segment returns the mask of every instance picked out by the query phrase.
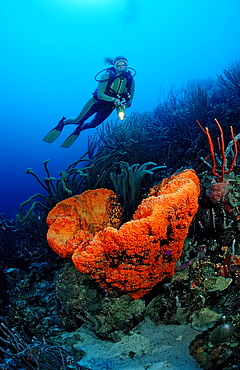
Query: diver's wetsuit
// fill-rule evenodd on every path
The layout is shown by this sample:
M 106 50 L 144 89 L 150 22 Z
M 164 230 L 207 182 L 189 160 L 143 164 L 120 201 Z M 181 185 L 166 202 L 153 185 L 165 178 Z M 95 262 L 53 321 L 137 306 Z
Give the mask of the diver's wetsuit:
M 79 115 L 76 119 L 77 120 L 76 124 L 83 130 L 91 128 L 94 128 L 104 121 L 112 112 L 115 108 L 114 103 L 111 102 L 107 103 L 106 102 L 101 100 L 96 100 L 93 96 L 85 105 Z M 83 124 L 87 119 L 93 115 L 94 113 L 95 117 L 88 123 Z M 73 123 L 71 122 L 66 122 L 66 119 L 64 123 L 65 124 Z
M 71 118 L 64 120 L 64 125 L 71 124 L 75 124 L 79 125 L 79 129 L 80 131 L 91 128 L 94 128 L 103 122 L 112 112 L 115 108 L 114 101 L 120 95 L 120 99 L 126 95 L 127 85 L 127 77 L 121 78 L 123 72 L 116 72 L 116 77 L 113 81 L 109 87 L 108 85 L 108 81 L 110 77 L 110 72 L 107 72 L 100 77 L 103 82 L 99 82 L 96 94 L 86 103 L 82 110 L 79 114 L 75 119 L 71 119 Z M 128 101 L 131 103 L 133 98 L 135 85 L 134 80 L 132 80 L 131 85 Z M 95 113 L 95 117 L 88 123 L 83 124 L 87 119 L 93 115 Z M 108 89 L 108 96 L 106 93 Z

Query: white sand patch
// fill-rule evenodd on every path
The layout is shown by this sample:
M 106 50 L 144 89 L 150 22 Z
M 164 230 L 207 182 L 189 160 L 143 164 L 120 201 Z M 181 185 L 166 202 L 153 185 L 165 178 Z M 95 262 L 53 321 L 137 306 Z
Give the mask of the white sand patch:
M 90 330 L 83 326 L 74 333 L 79 335 L 81 339 L 73 346 L 77 350 L 82 350 L 86 353 L 84 357 L 80 362 L 81 365 L 89 366 L 91 369 L 98 370 L 161 370 L 165 369 L 172 370 L 199 370 L 200 367 L 189 353 L 188 347 L 191 341 L 194 339 L 198 332 L 189 325 L 156 325 L 148 318 L 147 318 L 135 328 L 119 342 L 115 343 L 98 339 Z M 74 334 L 68 333 L 68 337 Z

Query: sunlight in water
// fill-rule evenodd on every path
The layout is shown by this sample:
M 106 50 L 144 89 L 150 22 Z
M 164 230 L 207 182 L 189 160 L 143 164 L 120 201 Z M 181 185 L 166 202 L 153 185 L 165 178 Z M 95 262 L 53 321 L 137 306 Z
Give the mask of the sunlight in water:
M 105 8 L 103 9 L 109 8 L 113 9 L 116 7 L 116 0 L 60 0 L 60 2 L 63 6 L 67 6 L 71 7 L 73 6 L 76 8 L 87 9 L 100 9 Z M 124 7 L 126 4 L 128 0 L 121 0 L 117 5 L 118 6 L 120 5 Z M 55 6 L 57 3 L 56 1 Z
M 66 0 L 66 3 L 71 3 L 78 4 L 83 6 L 84 5 L 89 5 L 93 6 L 102 5 L 109 5 L 114 4 L 116 0 Z

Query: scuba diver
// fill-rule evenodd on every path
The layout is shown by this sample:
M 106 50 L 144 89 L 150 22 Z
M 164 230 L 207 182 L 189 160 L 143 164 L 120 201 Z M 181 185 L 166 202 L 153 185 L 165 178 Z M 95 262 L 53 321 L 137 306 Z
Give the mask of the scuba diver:
M 85 105 L 82 110 L 76 118 L 67 118 L 63 117 L 59 122 L 57 126 L 52 129 L 43 139 L 43 141 L 51 143 L 56 140 L 62 131 L 65 125 L 71 124 L 75 124 L 78 126 L 71 135 L 69 135 L 60 147 L 69 148 L 78 137 L 82 131 L 90 128 L 94 128 L 103 122 L 113 111 L 116 107 L 118 113 L 118 117 L 123 120 L 125 117 L 125 109 L 131 106 L 134 94 L 135 82 L 133 77 L 135 76 L 136 72 L 133 68 L 129 68 L 127 59 L 123 56 L 119 56 L 114 59 L 108 57 L 105 61 L 113 66 L 99 72 L 95 77 L 95 81 L 99 82 L 97 87 L 92 96 Z M 94 118 L 90 122 L 85 123 L 86 120 L 95 114 Z M 97 79 L 97 75 L 104 72 L 100 79 Z M 129 69 L 133 70 L 134 74 L 131 73 Z

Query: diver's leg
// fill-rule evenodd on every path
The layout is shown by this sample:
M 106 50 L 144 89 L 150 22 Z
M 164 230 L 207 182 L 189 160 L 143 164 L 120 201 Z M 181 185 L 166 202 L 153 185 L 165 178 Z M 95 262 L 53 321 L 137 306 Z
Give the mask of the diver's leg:
M 78 123 L 78 126 L 70 136 L 69 135 L 60 147 L 69 148 L 78 137 L 80 135 L 81 131 L 89 128 L 93 128 L 97 126 L 105 120 L 112 112 L 115 106 L 102 104 L 102 102 L 95 102 L 97 103 L 93 106 L 92 106 L 90 110 L 85 113 L 85 114 Z M 89 117 L 94 114 L 95 112 L 96 114 L 93 120 L 89 123 L 83 124 L 84 121 Z M 97 109 L 97 114 L 96 112 Z
M 108 107 L 107 106 L 105 110 L 102 110 L 96 113 L 96 114 L 91 122 L 83 124 L 81 127 L 81 131 L 84 130 L 97 127 L 99 125 L 107 118 L 108 118 L 114 109 L 114 105 L 113 107 L 112 105 Z
M 92 98 L 88 100 L 88 101 L 84 106 L 79 114 L 76 118 L 69 118 L 64 120 L 64 125 L 71 124 L 75 124 L 79 125 L 83 124 L 83 122 L 96 112 L 98 108 L 98 103 L 95 98 L 92 97 Z
M 59 121 L 57 126 L 52 129 L 43 139 L 43 141 L 50 143 L 51 143 L 56 140 L 62 131 L 64 126 L 68 124 L 81 124 L 98 110 L 97 104 L 98 102 L 92 96 L 84 106 L 82 110 L 76 118 L 69 118 L 67 119 L 64 117 Z

